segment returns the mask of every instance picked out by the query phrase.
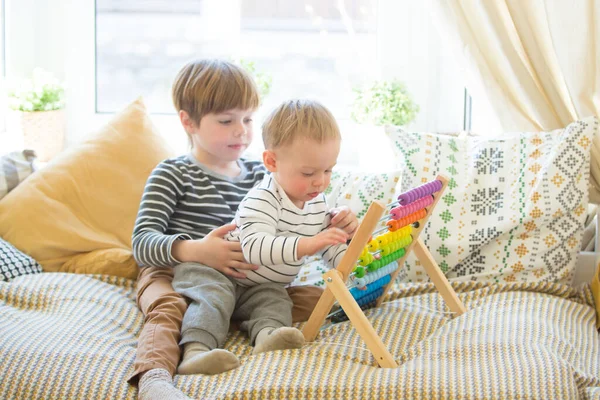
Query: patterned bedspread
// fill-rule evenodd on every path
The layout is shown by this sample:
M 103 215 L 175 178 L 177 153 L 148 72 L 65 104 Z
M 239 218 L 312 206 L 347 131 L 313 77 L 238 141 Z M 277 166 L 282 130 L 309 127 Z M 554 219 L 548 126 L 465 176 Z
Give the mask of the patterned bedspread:
M 443 302 L 430 285 L 396 288 L 381 308 L 366 313 L 401 366 L 396 369 L 380 369 L 348 322 L 322 330 L 316 342 L 300 350 L 275 352 L 254 356 L 243 332 L 230 335 L 226 347 L 241 357 L 242 365 L 236 370 L 213 377 L 189 376 L 176 377 L 176 385 L 196 398 L 251 398 L 266 399 L 327 398 L 368 399 L 417 398 L 428 399 L 485 398 L 571 399 L 600 397 L 600 341 L 596 330 L 592 296 L 588 288 L 579 292 L 564 286 L 548 284 L 522 284 L 487 286 L 483 284 L 461 283 L 454 286 L 470 311 L 457 319 L 446 313 Z M 126 378 L 132 367 L 137 335 L 143 322 L 134 302 L 133 282 L 117 278 L 54 273 L 26 276 L 0 286 L 0 399 L 127 399 L 136 397 L 136 390 L 127 385 Z

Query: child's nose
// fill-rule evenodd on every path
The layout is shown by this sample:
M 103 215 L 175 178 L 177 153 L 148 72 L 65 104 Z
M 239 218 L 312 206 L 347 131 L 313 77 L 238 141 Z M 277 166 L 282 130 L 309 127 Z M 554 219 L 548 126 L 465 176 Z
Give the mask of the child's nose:
M 237 136 L 242 136 L 246 134 L 247 133 L 247 129 L 245 125 L 242 123 L 238 123 L 235 127 L 235 133 L 233 133 Z
M 313 186 L 316 187 L 320 187 L 322 186 L 324 182 L 324 178 L 321 176 L 316 178 L 315 179 L 313 182 Z

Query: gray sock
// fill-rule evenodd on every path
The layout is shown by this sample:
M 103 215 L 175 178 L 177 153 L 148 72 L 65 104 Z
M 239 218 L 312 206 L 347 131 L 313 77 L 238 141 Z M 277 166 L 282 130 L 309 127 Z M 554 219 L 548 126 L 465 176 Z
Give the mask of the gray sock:
M 302 332 L 295 328 L 289 327 L 282 327 L 277 329 L 267 328 L 262 329 L 258 334 L 255 340 L 255 347 L 252 354 L 257 354 L 268 351 L 300 348 L 306 343 Z
M 177 388 L 173 384 L 171 375 L 167 370 L 159 368 L 155 368 L 144 373 L 139 382 L 138 395 L 138 399 L 143 400 L 191 400 L 191 398 L 187 396 Z
M 183 359 L 177 370 L 178 373 L 183 375 L 196 374 L 201 374 L 210 375 L 222 373 L 239 367 L 240 363 L 238 358 L 231 352 L 221 349 L 210 349 L 201 343 L 189 342 L 184 345 L 184 352 Z

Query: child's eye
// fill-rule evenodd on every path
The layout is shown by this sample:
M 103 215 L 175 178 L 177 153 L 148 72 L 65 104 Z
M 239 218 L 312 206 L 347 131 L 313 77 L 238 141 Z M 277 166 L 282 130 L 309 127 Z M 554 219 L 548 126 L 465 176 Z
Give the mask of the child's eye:
M 244 121 L 247 123 L 249 123 L 253 121 L 251 118 L 249 118 Z
M 331 174 L 332 172 L 332 170 L 326 170 L 325 173 L 327 174 Z
M 231 123 L 231 120 L 224 120 L 222 121 L 218 121 L 222 124 L 227 124 Z
M 313 176 L 313 173 L 304 173 L 303 171 L 302 175 L 306 177 L 310 177 Z

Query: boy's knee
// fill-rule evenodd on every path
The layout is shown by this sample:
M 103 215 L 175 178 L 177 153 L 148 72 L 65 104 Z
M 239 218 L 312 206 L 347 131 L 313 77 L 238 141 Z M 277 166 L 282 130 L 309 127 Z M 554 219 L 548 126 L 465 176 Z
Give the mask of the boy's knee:
M 179 294 L 175 292 L 164 294 L 156 299 L 150 303 L 145 313 L 147 315 L 151 313 L 167 313 L 173 318 L 179 319 L 179 320 L 183 319 L 183 315 L 184 315 L 188 305 L 184 297 Z
M 201 291 L 205 290 L 209 293 L 235 293 L 235 285 L 232 280 L 220 272 L 210 267 L 196 263 L 182 263 L 175 267 L 175 275 L 172 284 L 175 291 L 194 300 L 197 300 L 196 296 Z

